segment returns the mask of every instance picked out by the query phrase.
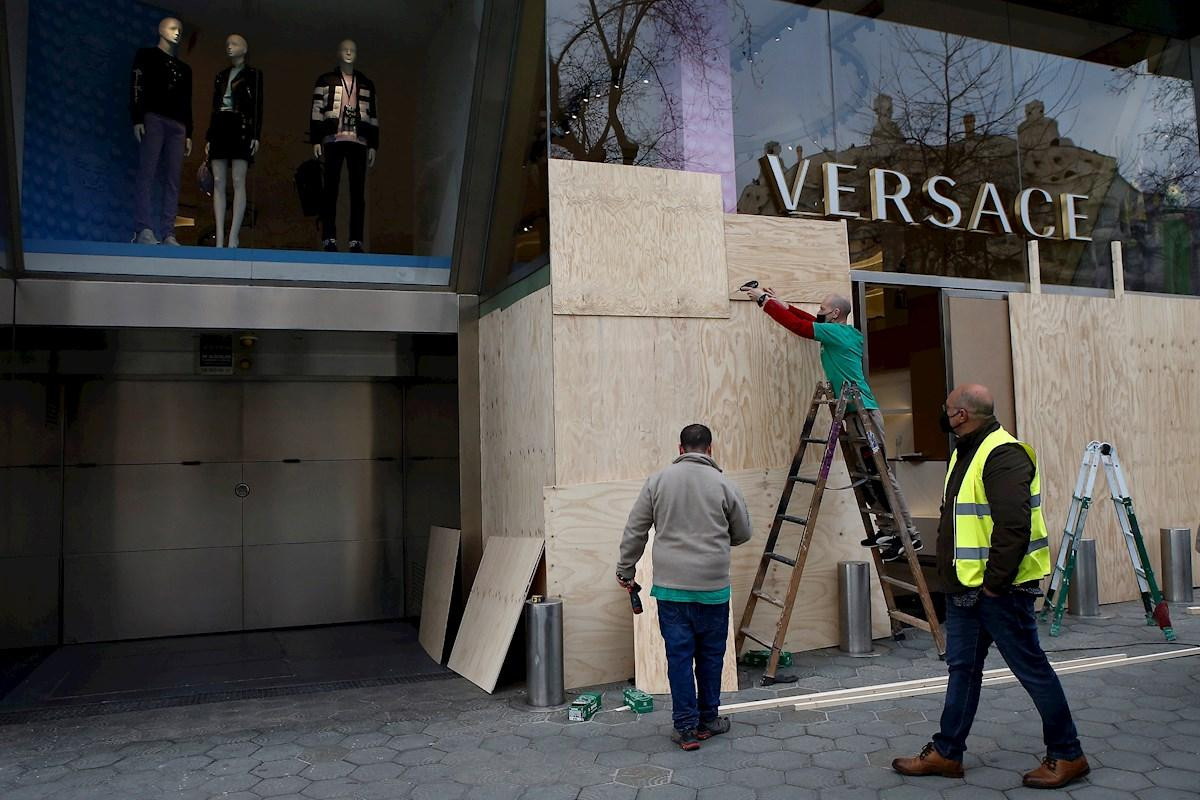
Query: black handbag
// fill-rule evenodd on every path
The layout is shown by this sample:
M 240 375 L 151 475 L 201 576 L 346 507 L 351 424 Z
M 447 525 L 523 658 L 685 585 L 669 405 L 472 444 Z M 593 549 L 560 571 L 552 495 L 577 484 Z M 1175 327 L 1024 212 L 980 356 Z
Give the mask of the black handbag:
M 312 158 L 301 163 L 295 172 L 295 183 L 304 216 L 316 216 L 320 214 L 323 191 L 323 169 L 320 161 Z

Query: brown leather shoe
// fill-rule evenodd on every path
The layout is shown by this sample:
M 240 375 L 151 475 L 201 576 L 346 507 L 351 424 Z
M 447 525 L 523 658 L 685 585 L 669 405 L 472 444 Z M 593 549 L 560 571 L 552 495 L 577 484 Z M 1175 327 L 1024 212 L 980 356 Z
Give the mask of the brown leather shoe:
M 934 775 L 952 778 L 962 778 L 964 774 L 961 761 L 956 761 L 945 758 L 935 749 L 933 743 L 929 742 L 915 758 L 898 758 L 892 761 L 892 768 L 900 774 L 908 776 L 923 776 Z
M 1090 773 L 1090 766 L 1085 756 L 1071 760 L 1057 759 L 1047 755 L 1038 768 L 1024 775 L 1023 783 L 1026 787 L 1042 789 L 1055 789 L 1060 788 Z

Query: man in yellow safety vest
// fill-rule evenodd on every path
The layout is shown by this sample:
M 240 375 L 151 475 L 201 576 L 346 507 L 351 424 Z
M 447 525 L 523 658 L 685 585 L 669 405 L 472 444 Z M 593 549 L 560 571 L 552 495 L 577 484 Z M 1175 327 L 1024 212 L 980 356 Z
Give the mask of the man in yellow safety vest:
M 1048 535 L 1042 514 L 1040 477 L 1035 450 L 1003 429 L 994 416 L 994 400 L 985 386 L 967 385 L 955 388 L 948 397 L 941 416 L 942 429 L 958 437 L 947 471 L 936 553 L 938 572 L 947 593 L 946 614 L 948 685 L 939 731 L 916 757 L 894 759 L 893 768 L 904 775 L 962 777 L 966 741 L 979 703 L 985 658 L 993 641 L 1017 679 L 1030 695 L 1042 719 L 1046 754 L 1040 766 L 1024 776 L 1024 785 L 1034 788 L 1059 788 L 1090 772 L 1063 689 L 1039 642 L 1034 607 L 1041 580 L 1051 571 Z

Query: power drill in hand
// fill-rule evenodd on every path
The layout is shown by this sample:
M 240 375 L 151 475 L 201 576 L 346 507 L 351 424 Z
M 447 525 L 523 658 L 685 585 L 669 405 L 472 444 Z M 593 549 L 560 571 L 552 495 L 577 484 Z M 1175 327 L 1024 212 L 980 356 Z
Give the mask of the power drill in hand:
M 643 606 L 640 597 L 641 585 L 635 582 L 620 579 L 621 584 L 629 594 L 632 610 L 635 615 L 643 613 Z

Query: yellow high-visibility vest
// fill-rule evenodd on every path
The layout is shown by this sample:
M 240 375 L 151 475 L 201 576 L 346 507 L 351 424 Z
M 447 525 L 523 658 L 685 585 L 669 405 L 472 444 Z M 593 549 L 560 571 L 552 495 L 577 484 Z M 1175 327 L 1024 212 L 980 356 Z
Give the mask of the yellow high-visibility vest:
M 1024 448 L 1035 466 L 1031 486 L 1031 537 L 1027 551 L 1019 566 L 1014 585 L 1041 579 L 1050 573 L 1049 539 L 1041 508 L 1040 475 L 1035 451 L 1031 446 L 1018 440 L 1001 427 L 987 436 L 977 449 L 967 469 L 957 496 L 946 499 L 954 505 L 954 561 L 957 578 L 966 587 L 982 586 L 994 525 L 983 482 L 984 467 L 989 454 L 999 446 L 1015 443 Z M 957 451 L 951 455 L 944 486 L 944 494 L 957 460 Z

